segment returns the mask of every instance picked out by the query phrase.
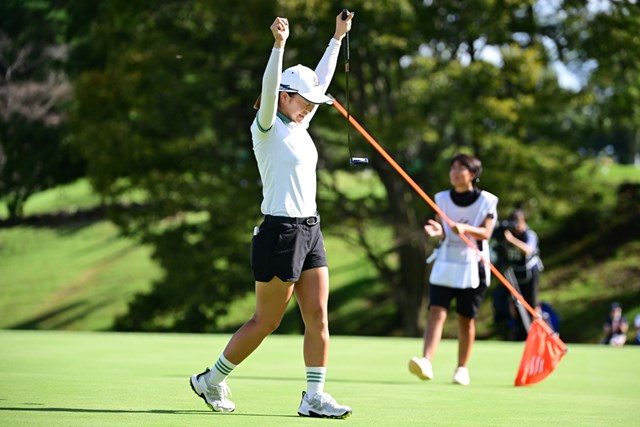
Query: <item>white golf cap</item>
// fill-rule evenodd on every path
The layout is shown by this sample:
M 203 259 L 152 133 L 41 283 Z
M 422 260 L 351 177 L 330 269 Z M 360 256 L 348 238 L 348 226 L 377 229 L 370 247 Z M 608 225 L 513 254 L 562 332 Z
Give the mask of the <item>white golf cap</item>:
M 315 72 L 309 68 L 299 64 L 283 71 L 281 80 L 280 91 L 297 93 L 308 101 L 315 104 L 321 104 L 323 103 L 332 104 L 333 100 L 324 93 L 317 76 Z

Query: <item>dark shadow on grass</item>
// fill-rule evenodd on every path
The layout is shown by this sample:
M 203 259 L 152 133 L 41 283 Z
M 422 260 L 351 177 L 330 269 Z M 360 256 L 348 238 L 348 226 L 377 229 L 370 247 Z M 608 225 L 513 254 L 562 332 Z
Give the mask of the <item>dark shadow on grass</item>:
M 113 244 L 116 244 L 124 238 L 119 232 L 109 237 L 97 241 L 88 246 L 79 247 L 73 252 L 70 251 L 70 254 L 78 256 L 83 256 L 97 252 Z M 105 263 L 115 261 L 125 256 L 139 247 L 140 246 L 134 245 L 132 246 L 128 246 L 121 249 L 114 254 L 100 262 Z
M 105 219 L 106 215 L 104 206 L 95 208 L 85 209 L 72 212 L 58 212 L 32 215 L 21 218 L 16 218 L 0 220 L 0 228 L 10 228 L 20 226 L 25 226 L 39 228 L 49 228 L 54 229 L 61 234 L 65 234 L 79 230 L 101 220 Z
M 293 417 L 298 418 L 298 415 L 280 414 L 264 414 L 222 413 L 218 413 L 208 410 L 179 410 L 161 409 L 139 410 L 109 409 L 72 408 L 49 407 L 35 408 L 9 407 L 0 407 L 0 412 L 4 411 L 23 412 L 55 412 L 82 413 L 98 413 L 111 414 L 115 413 L 132 414 L 159 414 L 182 415 L 198 415 L 209 414 L 221 416 L 245 416 L 268 417 L 284 417 L 288 418 Z
M 57 316 L 65 313 L 76 308 L 86 304 L 86 302 L 82 301 L 76 301 L 78 302 L 73 302 L 52 310 L 48 311 L 41 315 L 20 323 L 10 326 L 9 325 L 9 329 L 37 329 L 41 328 L 42 323 Z
M 48 329 L 54 330 L 65 329 L 67 326 L 86 318 L 96 311 L 97 311 L 114 303 L 116 301 L 112 299 L 108 300 L 105 300 L 91 304 L 86 305 L 82 310 L 71 317 L 67 319 L 58 321 L 51 325 Z
M 336 290 L 332 291 L 329 299 L 330 333 L 337 335 L 386 336 L 388 331 L 398 326 L 398 318 L 395 306 L 386 289 L 374 290 L 376 283 L 376 278 L 364 278 L 352 282 Z M 298 307 L 290 307 L 285 314 L 275 334 L 303 334 L 304 326 Z M 342 308 L 354 300 L 361 300 L 365 309 L 350 312 Z
M 102 221 L 102 219 L 82 219 L 60 225 L 52 225 L 46 226 L 54 231 L 58 236 L 63 237 L 69 236 L 82 231 L 86 228 L 91 226 L 98 222 Z
M 377 278 L 369 277 L 354 281 L 343 287 L 332 292 L 329 301 L 330 323 L 330 330 L 337 335 L 380 336 L 387 336 L 388 332 L 399 326 L 399 320 L 395 303 L 386 287 L 376 288 Z M 355 300 L 361 300 L 364 308 L 359 310 L 347 310 L 342 308 Z
M 49 311 L 26 321 L 10 326 L 9 329 L 29 330 L 33 329 L 50 330 L 61 329 L 70 324 L 88 316 L 93 312 L 105 306 L 107 306 L 113 302 L 108 300 L 92 304 L 88 304 L 87 300 L 82 300 L 67 304 L 61 307 Z M 55 321 L 57 317 L 82 307 L 81 311 L 67 319 Z M 46 327 L 43 325 L 48 321 L 53 321 L 54 323 Z

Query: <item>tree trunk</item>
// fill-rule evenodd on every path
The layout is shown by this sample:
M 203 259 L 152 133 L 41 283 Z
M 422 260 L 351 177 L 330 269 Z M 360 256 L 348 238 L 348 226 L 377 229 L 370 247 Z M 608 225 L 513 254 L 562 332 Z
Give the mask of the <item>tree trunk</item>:
M 396 291 L 396 298 L 402 322 L 403 330 L 405 336 L 421 336 L 421 328 L 420 315 L 423 311 L 422 308 L 426 301 L 426 290 L 427 278 L 426 273 L 427 269 L 424 260 L 424 249 L 423 245 L 418 245 L 408 244 L 399 248 L 400 262 L 402 266 L 399 272 L 399 282 Z
M 419 217 L 418 208 L 420 201 L 415 195 L 410 187 L 395 172 L 387 167 L 378 168 L 379 174 L 386 188 L 389 199 L 396 246 L 401 268 L 396 272 L 391 284 L 401 320 L 404 336 L 420 336 L 421 332 L 419 316 L 426 301 L 427 266 L 425 262 L 427 247 L 423 231 L 424 219 Z

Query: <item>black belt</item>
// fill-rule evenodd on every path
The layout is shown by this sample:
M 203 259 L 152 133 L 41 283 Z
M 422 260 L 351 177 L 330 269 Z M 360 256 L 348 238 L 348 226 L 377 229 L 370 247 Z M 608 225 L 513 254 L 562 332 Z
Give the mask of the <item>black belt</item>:
M 318 224 L 320 221 L 320 215 L 316 213 L 314 216 L 306 217 L 290 217 L 280 216 L 264 215 L 264 221 L 268 223 L 278 223 L 301 224 L 305 224 L 311 226 Z

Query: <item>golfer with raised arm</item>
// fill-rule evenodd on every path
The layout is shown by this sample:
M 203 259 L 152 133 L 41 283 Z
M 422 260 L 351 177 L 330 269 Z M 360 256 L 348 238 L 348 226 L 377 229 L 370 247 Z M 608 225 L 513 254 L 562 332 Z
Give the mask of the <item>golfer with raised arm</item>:
M 316 169 L 318 152 L 307 130 L 319 104 L 332 103 L 326 92 L 334 73 L 342 40 L 350 28 L 354 14 L 350 13 L 344 20 L 337 15 L 335 33 L 315 70 L 297 65 L 282 71 L 285 44 L 289 36 L 288 19 L 277 17 L 270 28 L 275 40 L 263 77 L 261 95 L 256 103 L 257 115 L 251 126 L 253 147 L 263 185 L 263 200 L 260 207 L 265 219 L 254 232 L 251 253 L 251 263 L 255 278 L 256 306 L 254 315 L 233 335 L 223 352 L 211 368 L 190 377 L 191 388 L 216 412 L 233 412 L 236 406 L 229 399 L 230 392 L 226 380 L 236 366 L 242 362 L 279 326 L 291 297 L 295 293 L 305 327 L 303 348 L 307 385 L 297 412 L 302 416 L 330 418 L 347 418 L 352 412 L 351 407 L 338 404 L 334 398 L 324 391 L 329 345 L 328 314 L 329 277 L 325 250 L 316 203 Z

